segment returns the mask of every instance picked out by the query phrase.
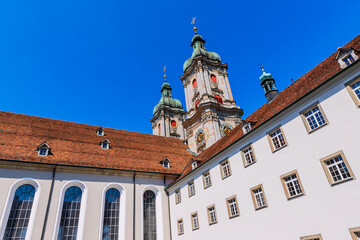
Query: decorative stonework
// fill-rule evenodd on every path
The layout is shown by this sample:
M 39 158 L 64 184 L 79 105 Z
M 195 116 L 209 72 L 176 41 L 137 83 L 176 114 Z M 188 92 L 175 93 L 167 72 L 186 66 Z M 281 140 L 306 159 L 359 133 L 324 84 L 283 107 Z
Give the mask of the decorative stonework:
M 221 136 L 224 136 L 232 130 L 233 128 L 232 126 L 226 123 L 225 123 L 221 125 Z

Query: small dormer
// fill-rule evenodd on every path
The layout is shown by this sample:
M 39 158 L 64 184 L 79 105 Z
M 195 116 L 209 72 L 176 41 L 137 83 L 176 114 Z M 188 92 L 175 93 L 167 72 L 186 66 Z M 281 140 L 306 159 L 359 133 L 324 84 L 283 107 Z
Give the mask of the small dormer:
M 43 143 L 38 146 L 36 151 L 37 151 L 39 156 L 48 156 L 50 153 L 51 155 L 50 146 L 45 142 Z
M 242 121 L 242 125 L 243 133 L 245 134 L 251 131 L 252 129 L 252 127 L 250 122 L 242 120 L 244 121 Z
M 101 126 L 100 128 L 98 128 L 96 132 L 98 136 L 104 136 L 105 134 L 104 135 L 104 130 Z
M 350 65 L 358 59 L 358 53 L 355 49 L 351 48 L 338 48 L 336 59 L 337 60 L 339 64 L 341 69 L 343 69 Z
M 100 144 L 101 148 L 107 150 L 110 148 L 110 141 L 106 139 L 104 140 L 102 140 Z
M 160 160 L 160 164 L 165 168 L 170 168 L 170 161 L 166 156 L 161 162 Z
M 192 165 L 192 169 L 193 171 L 196 167 L 197 169 L 198 163 L 195 159 L 194 161 L 193 159 L 192 163 L 191 167 Z

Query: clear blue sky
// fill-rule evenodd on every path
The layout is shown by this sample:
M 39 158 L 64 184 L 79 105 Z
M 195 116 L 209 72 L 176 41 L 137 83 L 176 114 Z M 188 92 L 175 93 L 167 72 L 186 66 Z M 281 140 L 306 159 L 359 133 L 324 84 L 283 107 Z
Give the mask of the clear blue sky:
M 282 90 L 291 83 L 291 78 L 296 80 L 328 56 L 360 33 L 360 22 L 357 11 L 360 7 L 360 0 L 338 1 L 262 1 L 186 1 L 132 1 L 110 0 L 101 1 L 85 0 L 57 0 L 49 1 L 9 0 L 0 2 L 0 110 L 147 133 L 151 133 L 152 110 L 160 98 L 160 88 L 163 81 L 163 65 L 167 66 L 168 79 L 173 89 L 173 96 L 181 100 L 184 105 L 184 92 L 179 78 L 182 74 L 182 65 L 192 52 L 190 42 L 193 35 L 191 17 L 196 16 L 198 32 L 206 39 L 206 49 L 219 53 L 223 61 L 229 65 L 229 78 L 234 97 L 247 116 L 267 101 L 259 84 L 259 62 L 275 77 L 277 87 Z

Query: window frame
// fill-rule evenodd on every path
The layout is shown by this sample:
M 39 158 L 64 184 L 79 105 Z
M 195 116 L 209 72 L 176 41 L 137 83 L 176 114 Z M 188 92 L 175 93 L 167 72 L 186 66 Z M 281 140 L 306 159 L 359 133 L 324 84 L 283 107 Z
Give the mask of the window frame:
M 312 240 L 318 238 L 319 240 L 323 240 L 322 236 L 320 235 L 322 234 L 314 234 L 316 235 L 312 235 L 300 237 L 300 240 Z
M 234 195 L 225 199 L 228 213 L 229 219 L 233 219 L 232 218 L 240 216 L 240 213 L 237 199 L 236 195 Z M 233 215 L 232 216 L 231 211 L 229 201 L 234 199 L 235 201 L 235 203 L 237 214 Z
M 206 189 L 212 186 L 212 181 L 211 177 L 210 170 L 208 170 L 202 173 L 203 182 L 203 186 L 205 190 Z M 205 173 L 206 174 L 208 174 L 210 180 L 210 184 L 208 185 L 206 185 Z
M 193 212 L 192 214 L 191 212 L 191 217 L 192 231 L 198 230 L 200 228 L 199 223 L 199 217 L 198 212 Z M 196 214 L 197 219 L 197 223 L 198 227 L 196 228 L 195 229 L 194 222 L 193 218 L 194 220 L 193 216 L 195 216 Z
M 355 104 L 357 108 L 360 108 L 360 100 L 355 93 L 351 86 L 352 85 L 356 84 L 356 83 L 360 82 L 360 75 L 356 77 L 351 80 L 345 84 L 345 87 L 350 95 Z
M 188 193 L 189 197 L 191 197 L 195 195 L 196 194 L 195 183 L 193 178 L 192 180 L 191 180 L 187 183 L 188 187 Z M 191 188 L 191 184 L 193 187 L 193 192 L 192 194 Z
M 349 231 L 351 236 L 353 240 L 358 240 L 358 238 L 355 234 L 355 232 L 360 232 L 360 227 L 356 227 L 354 228 L 350 228 Z
M 243 164 L 245 168 L 255 163 L 256 163 L 257 159 L 255 154 L 254 149 L 252 145 L 252 143 L 251 143 L 247 145 L 240 150 L 243 163 Z M 250 163 L 247 163 L 246 158 L 244 151 L 245 150 L 249 149 L 250 148 L 251 148 L 252 156 L 253 154 L 254 161 Z
M 304 188 L 303 186 L 297 170 L 293 170 L 293 171 L 287 173 L 280 176 L 280 179 L 286 196 L 287 200 L 290 200 L 298 197 L 306 195 L 305 194 Z M 295 174 L 297 178 L 300 188 L 302 192 L 303 193 L 298 194 L 294 196 L 290 196 L 290 194 L 285 181 L 284 178 L 288 177 L 292 175 Z
M 224 179 L 230 177 L 232 174 L 230 163 L 229 158 L 227 158 L 219 162 L 219 165 L 222 179 Z M 229 174 L 225 176 L 224 170 L 223 169 L 223 165 L 221 165 L 225 162 L 227 162 L 229 170 Z
M 341 150 L 325 157 L 321 158 L 320 161 L 322 167 L 325 173 L 327 179 L 331 187 L 332 186 L 348 181 L 356 179 L 355 178 L 354 174 L 347 160 L 343 151 Z M 351 177 L 344 179 L 335 182 L 329 170 L 329 169 L 325 163 L 325 162 L 339 156 L 341 156 L 342 159 Z
M 268 207 L 268 203 L 266 197 L 263 186 L 264 185 L 260 184 L 259 185 L 252 187 L 250 190 L 251 195 L 253 203 L 255 210 L 263 209 L 264 208 Z M 254 191 L 260 189 L 262 190 L 262 194 L 264 201 L 265 204 L 262 206 L 258 206 L 256 198 Z
M 184 225 L 183 218 L 181 218 L 177 220 L 177 223 L 178 235 L 183 235 L 184 233 Z M 180 231 L 180 222 L 182 226 L 182 231 Z
M 176 205 L 180 203 L 181 203 L 181 189 L 179 188 L 174 191 L 175 195 L 175 201 Z M 180 197 L 178 199 L 178 193 Z
M 288 147 L 288 143 L 282 127 L 282 126 L 278 125 L 280 126 L 278 126 L 267 132 L 267 137 L 272 153 L 273 153 L 282 149 L 286 147 L 287 145 Z M 278 148 L 275 148 L 275 146 L 272 139 L 270 135 L 274 133 L 279 130 L 280 130 L 285 143 L 286 144 Z
M 215 204 L 213 204 L 209 206 L 205 209 L 207 209 L 207 213 L 209 226 L 217 223 L 218 222 L 218 218 L 217 216 Z M 215 220 L 214 222 L 211 222 L 210 212 L 209 210 L 210 208 L 214 208 Z
M 301 118 L 306 129 L 308 133 L 309 134 L 329 124 L 329 122 L 327 118 L 323 109 L 318 101 L 317 101 L 306 108 L 300 112 Z M 311 127 L 308 120 L 305 115 L 307 113 L 317 107 L 318 107 L 321 114 L 325 122 L 320 126 L 316 127 L 318 128 L 311 129 Z

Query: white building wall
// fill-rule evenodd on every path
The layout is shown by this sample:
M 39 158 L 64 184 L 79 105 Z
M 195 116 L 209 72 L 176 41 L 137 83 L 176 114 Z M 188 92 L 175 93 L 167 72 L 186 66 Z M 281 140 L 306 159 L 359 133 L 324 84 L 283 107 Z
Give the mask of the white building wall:
M 360 227 L 358 214 L 359 210 L 360 188 L 360 165 L 358 148 L 360 140 L 360 110 L 356 106 L 345 88 L 344 84 L 359 74 L 359 69 L 349 69 L 326 86 L 305 99 L 270 122 L 260 127 L 213 159 L 199 168 L 169 189 L 170 200 L 172 235 L 173 239 L 220 239 L 227 237 L 250 240 L 269 239 L 299 239 L 304 236 L 321 233 L 323 238 L 327 240 L 342 240 L 351 239 L 348 228 Z M 334 153 L 342 149 L 356 179 L 331 186 L 320 163 L 320 159 Z M 307 107 L 318 100 L 330 124 L 308 134 L 299 113 Z M 297 170 L 305 191 L 305 195 L 287 201 L 279 176 L 296 169 Z M 270 148 L 266 133 L 280 123 L 289 145 L 273 153 Z M 262 183 L 268 203 L 268 207 L 258 210 L 254 210 L 250 188 Z M 240 153 L 240 149 L 251 142 L 257 159 L 256 163 L 245 168 Z M 238 202 L 240 216 L 229 220 L 225 199 L 236 194 Z M 222 180 L 218 163 L 228 157 L 232 171 L 232 176 Z M 209 226 L 206 207 L 215 203 L 218 223 Z M 211 188 L 203 189 L 202 172 L 210 169 L 212 184 Z M 192 231 L 190 215 L 197 210 L 201 229 Z M 187 182 L 195 178 L 196 195 L 188 198 Z M 177 230 L 177 221 L 181 217 L 184 222 L 184 234 L 179 236 Z M 175 205 L 174 192 L 179 186 L 181 190 L 182 202 Z

